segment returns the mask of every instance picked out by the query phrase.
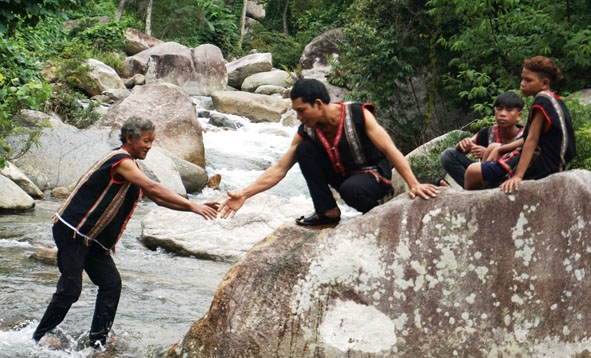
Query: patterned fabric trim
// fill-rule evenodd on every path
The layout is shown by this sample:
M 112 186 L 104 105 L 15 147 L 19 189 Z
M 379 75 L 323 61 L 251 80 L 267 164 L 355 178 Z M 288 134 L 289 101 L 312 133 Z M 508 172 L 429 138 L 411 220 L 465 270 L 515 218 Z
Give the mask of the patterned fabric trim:
M 566 126 L 566 122 L 564 113 L 560 104 L 552 92 L 548 91 L 541 91 L 535 96 L 541 96 L 545 97 L 550 100 L 559 118 L 560 125 L 562 133 L 563 133 L 561 145 L 560 158 L 561 162 L 560 167 L 561 172 L 563 170 L 566 164 L 565 159 L 565 155 L 567 150 L 568 142 L 568 136 Z

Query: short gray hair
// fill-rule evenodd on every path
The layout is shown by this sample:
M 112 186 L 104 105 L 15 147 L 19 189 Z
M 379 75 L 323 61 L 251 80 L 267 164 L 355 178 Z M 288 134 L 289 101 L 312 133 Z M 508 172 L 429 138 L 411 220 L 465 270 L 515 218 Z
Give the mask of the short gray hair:
M 139 116 L 132 116 L 127 119 L 123 124 L 121 128 L 120 137 L 121 142 L 125 144 L 127 135 L 131 135 L 133 140 L 140 140 L 142 132 L 154 132 L 156 128 L 155 124 L 151 120 L 138 117 Z

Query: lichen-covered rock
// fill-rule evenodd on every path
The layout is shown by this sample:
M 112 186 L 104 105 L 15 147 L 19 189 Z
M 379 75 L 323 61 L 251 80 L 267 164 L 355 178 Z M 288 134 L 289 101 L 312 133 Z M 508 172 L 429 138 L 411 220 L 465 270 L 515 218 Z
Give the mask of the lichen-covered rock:
M 171 356 L 198 357 L 508 357 L 573 356 L 591 349 L 590 252 L 591 172 L 578 170 L 553 175 L 543 180 L 522 182 L 517 193 L 508 196 L 499 190 L 465 191 L 442 187 L 439 197 L 431 200 L 411 199 L 402 195 L 364 215 L 344 220 L 334 229 L 314 230 L 287 224 L 258 244 L 224 276 L 208 313 L 194 324 L 181 342 L 169 352 Z

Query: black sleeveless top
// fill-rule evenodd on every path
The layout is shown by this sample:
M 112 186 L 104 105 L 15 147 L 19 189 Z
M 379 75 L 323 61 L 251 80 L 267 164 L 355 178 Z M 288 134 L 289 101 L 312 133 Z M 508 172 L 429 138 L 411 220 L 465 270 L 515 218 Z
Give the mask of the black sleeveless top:
M 119 147 L 97 162 L 81 177 L 73 191 L 57 213 L 62 221 L 76 230 L 76 233 L 99 242 L 105 248 L 113 248 L 122 234 L 141 196 L 141 188 L 126 181 L 120 181 L 113 177 L 112 169 L 124 160 L 136 160 L 126 151 Z

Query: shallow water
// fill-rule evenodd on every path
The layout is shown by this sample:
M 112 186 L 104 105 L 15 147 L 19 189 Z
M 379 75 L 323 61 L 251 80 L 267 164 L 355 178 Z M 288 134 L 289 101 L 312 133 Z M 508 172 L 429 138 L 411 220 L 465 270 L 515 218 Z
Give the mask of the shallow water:
M 164 252 L 147 250 L 137 240 L 141 230 L 141 216 L 154 207 L 154 203 L 142 203 L 128 225 L 128 229 L 119 243 L 114 258 L 123 278 L 123 290 L 116 319 L 112 330 L 115 340 L 105 355 L 111 357 L 161 357 L 175 342 L 180 341 L 192 324 L 207 311 L 218 284 L 232 264 L 199 260 L 194 258 L 180 257 Z M 0 216 L 0 325 L 0 357 L 87 357 L 96 353 L 92 348 L 84 348 L 94 306 L 96 288 L 85 275 L 83 291 L 79 301 L 73 305 L 65 320 L 59 327 L 60 335 L 70 341 L 60 350 L 51 350 L 34 344 L 31 336 L 54 291 L 59 273 L 55 265 L 33 260 L 28 257 L 40 248 L 52 246 L 50 217 L 60 203 L 53 201 L 38 201 L 34 212 L 23 215 L 4 215 Z
M 40 200 L 33 211 L 24 214 L 0 215 L 0 358 L 33 357 L 161 357 L 186 334 L 192 324 L 207 312 L 219 282 L 232 265 L 228 263 L 206 261 L 188 257 L 178 257 L 162 251 L 149 251 L 136 240 L 141 235 L 141 218 L 156 206 L 150 202 L 144 202 L 139 205 L 118 245 L 114 258 L 123 279 L 123 289 L 112 333 L 115 339 L 103 353 L 86 347 L 87 335 L 93 313 L 96 288 L 85 275 L 82 296 L 72 307 L 63 323 L 59 325 L 56 334 L 62 342 L 62 348 L 55 350 L 36 345 L 31 337 L 54 291 L 59 274 L 56 265 L 30 259 L 30 255 L 44 247 L 54 247 L 51 231 L 51 217 L 61 202 L 53 200 Z M 276 123 L 251 124 L 241 119 L 245 125 L 237 131 L 221 130 L 207 126 L 204 135 L 208 175 L 222 174 L 221 190 L 235 190 L 249 183 L 287 150 L 295 130 Z M 286 178 L 269 192 L 280 196 L 308 200 L 306 186 L 296 165 Z M 196 201 L 206 201 L 212 193 L 207 191 L 197 196 L 189 196 Z

